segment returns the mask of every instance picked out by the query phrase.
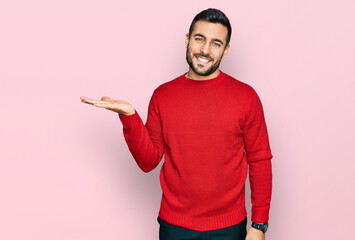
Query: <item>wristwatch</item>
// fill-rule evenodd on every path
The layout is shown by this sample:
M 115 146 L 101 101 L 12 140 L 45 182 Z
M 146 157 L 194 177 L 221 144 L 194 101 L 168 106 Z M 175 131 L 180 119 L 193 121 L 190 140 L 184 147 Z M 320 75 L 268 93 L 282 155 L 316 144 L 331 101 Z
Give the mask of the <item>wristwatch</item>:
M 253 221 L 251 225 L 254 229 L 255 228 L 264 232 L 264 234 L 267 230 L 269 225 L 268 223 L 263 224 L 259 224 L 254 222 Z

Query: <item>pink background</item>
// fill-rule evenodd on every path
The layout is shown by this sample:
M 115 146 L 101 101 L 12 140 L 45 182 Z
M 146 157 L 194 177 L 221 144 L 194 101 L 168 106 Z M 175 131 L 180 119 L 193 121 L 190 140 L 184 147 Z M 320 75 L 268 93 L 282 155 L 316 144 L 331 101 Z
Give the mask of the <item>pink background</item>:
M 34 1 L 14 0 L 0 2 L 0 77 L 1 81 L 0 168 L 0 240 L 75 240 L 158 239 L 158 224 L 156 220 L 159 208 L 161 193 L 158 177 L 161 165 L 149 174 L 143 173 L 136 165 L 123 138 L 121 122 L 115 113 L 83 104 L 78 98 L 83 95 L 96 99 L 106 95 L 131 102 L 145 121 L 148 103 L 154 89 L 188 70 L 185 58 L 184 38 L 193 17 L 200 11 L 209 7 L 220 8 L 230 19 L 233 29 L 229 54 L 220 66 L 222 70 L 255 88 L 263 102 L 273 155 L 273 193 L 270 216 L 270 228 L 266 239 L 349 239 L 352 235 L 355 195 L 354 191 L 355 81 L 355 5 L 353 0 L 316 0 L 226 1 L 162 1 L 65 0 L 57 1 L 33 0 Z M 248 189 L 247 208 L 250 215 L 250 198 Z

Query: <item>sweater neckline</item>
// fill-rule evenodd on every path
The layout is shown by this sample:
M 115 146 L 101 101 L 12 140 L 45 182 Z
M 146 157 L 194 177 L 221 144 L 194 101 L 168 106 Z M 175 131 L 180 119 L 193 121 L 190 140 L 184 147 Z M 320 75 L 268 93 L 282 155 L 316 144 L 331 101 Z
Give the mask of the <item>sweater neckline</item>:
M 214 86 L 220 83 L 224 80 L 225 73 L 223 73 L 220 69 L 220 72 L 218 76 L 217 77 L 206 80 L 197 80 L 191 79 L 186 77 L 186 73 L 184 73 L 181 77 L 181 82 L 186 85 L 193 86 L 207 87 Z

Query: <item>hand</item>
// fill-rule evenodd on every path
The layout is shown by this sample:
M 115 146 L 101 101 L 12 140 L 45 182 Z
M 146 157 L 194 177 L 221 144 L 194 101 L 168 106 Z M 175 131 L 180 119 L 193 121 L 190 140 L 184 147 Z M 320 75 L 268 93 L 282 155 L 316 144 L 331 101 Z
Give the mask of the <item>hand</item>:
M 102 97 L 101 100 L 96 100 L 88 98 L 84 96 L 81 96 L 80 98 L 82 102 L 93 105 L 97 107 L 105 108 L 112 111 L 125 115 L 131 115 L 135 113 L 133 106 L 129 103 L 125 101 L 121 100 L 115 100 L 109 97 Z
M 251 226 L 247 233 L 246 238 L 245 240 L 264 240 L 265 238 L 265 233 L 260 230 L 256 229 L 252 227 Z

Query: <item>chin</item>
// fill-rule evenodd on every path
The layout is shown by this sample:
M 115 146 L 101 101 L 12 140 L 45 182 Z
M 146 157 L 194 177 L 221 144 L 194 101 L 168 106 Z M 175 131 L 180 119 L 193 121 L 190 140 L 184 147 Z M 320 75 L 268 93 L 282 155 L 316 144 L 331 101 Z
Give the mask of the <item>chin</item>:
M 196 71 L 194 72 L 200 75 L 205 76 L 212 74 L 211 73 L 209 74 L 205 74 L 209 72 L 210 68 L 211 67 L 203 67 L 205 68 L 197 67 L 195 65 L 195 69 Z

